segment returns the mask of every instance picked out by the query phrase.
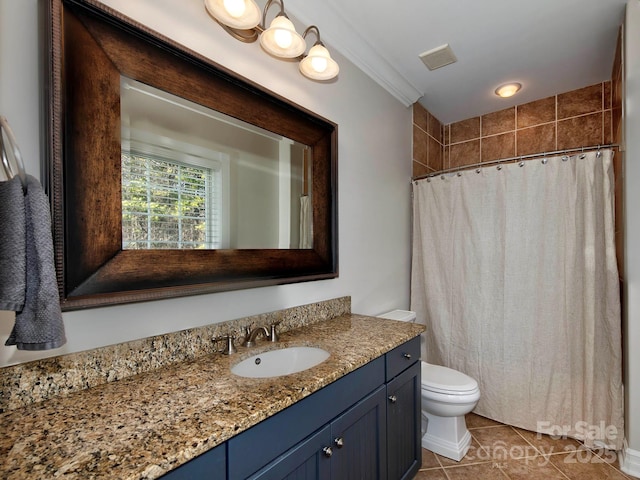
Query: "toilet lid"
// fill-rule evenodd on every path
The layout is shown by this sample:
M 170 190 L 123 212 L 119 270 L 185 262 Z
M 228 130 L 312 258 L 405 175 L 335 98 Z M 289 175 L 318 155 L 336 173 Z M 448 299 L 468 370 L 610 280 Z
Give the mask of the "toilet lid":
M 421 371 L 421 381 L 422 387 L 435 392 L 449 393 L 453 394 L 460 393 L 466 393 L 474 391 L 478 389 L 477 381 L 463 373 L 453 369 L 442 366 L 428 364 L 423 361 Z

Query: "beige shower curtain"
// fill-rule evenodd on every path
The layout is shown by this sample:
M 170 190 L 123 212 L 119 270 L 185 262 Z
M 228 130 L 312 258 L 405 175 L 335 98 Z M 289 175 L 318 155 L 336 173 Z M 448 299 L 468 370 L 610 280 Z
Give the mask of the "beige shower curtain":
M 618 275 L 615 255 L 612 152 L 608 150 L 565 157 L 531 160 L 523 163 L 489 167 L 417 181 L 414 186 L 414 221 L 411 308 L 417 312 L 418 321 L 427 325 L 422 359 L 462 371 L 478 380 L 482 396 L 474 412 L 498 421 L 534 431 L 564 435 L 584 440 L 587 445 L 621 449 L 623 440 L 623 398 L 621 372 L 621 324 Z

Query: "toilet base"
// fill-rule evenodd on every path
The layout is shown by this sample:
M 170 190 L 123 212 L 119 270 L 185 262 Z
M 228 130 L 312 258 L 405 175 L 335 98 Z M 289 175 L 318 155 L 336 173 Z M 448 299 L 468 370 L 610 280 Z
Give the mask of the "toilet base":
M 441 417 L 433 415 L 423 411 L 422 414 L 427 422 L 426 431 L 422 438 L 421 443 L 422 447 L 437 454 L 451 459 L 459 462 L 466 454 L 471 444 L 471 435 L 467 428 L 464 415 L 455 417 Z

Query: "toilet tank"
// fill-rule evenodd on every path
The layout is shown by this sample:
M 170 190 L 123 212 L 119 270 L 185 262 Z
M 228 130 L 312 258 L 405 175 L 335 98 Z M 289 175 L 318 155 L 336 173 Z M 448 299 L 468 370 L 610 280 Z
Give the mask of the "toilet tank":
M 416 318 L 416 313 L 412 311 L 404 310 L 395 310 L 379 315 L 380 319 L 381 318 L 396 320 L 406 322 L 414 323 Z

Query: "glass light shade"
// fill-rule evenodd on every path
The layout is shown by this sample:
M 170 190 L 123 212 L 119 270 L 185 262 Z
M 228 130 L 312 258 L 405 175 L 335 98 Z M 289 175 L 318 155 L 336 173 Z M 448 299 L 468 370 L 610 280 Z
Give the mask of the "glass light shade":
M 235 18 L 239 18 L 245 13 L 246 9 L 246 5 L 244 0 L 223 0 L 223 4 L 225 9 L 231 16 Z
M 260 22 L 261 18 L 261 12 L 254 0 L 204 0 L 205 7 L 208 13 L 218 21 L 223 24 L 229 27 L 242 30 L 247 30 L 255 28 Z
M 308 55 L 300 62 L 299 67 L 301 73 L 308 78 L 316 80 L 328 80 L 333 78 L 339 74 L 339 65 L 331 57 L 328 50 L 322 44 L 315 44 L 310 50 Z
M 293 23 L 283 15 L 279 15 L 273 19 L 269 28 L 260 35 L 260 44 L 267 52 L 277 57 L 286 58 L 296 58 L 303 54 L 306 47 L 304 40 L 295 30 Z
M 520 83 L 510 83 L 499 86 L 495 91 L 495 94 L 503 98 L 507 98 L 512 96 L 516 94 L 520 90 L 522 86 Z

